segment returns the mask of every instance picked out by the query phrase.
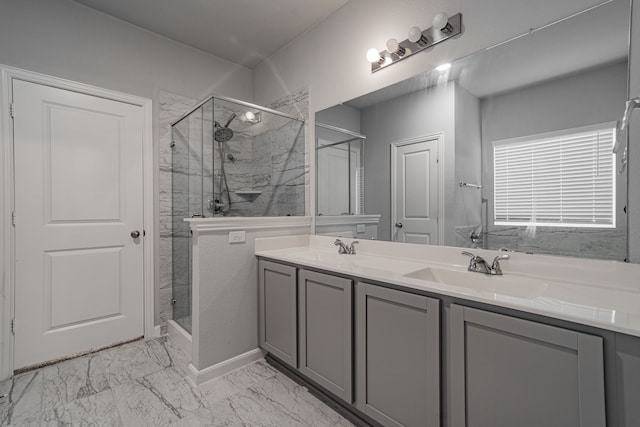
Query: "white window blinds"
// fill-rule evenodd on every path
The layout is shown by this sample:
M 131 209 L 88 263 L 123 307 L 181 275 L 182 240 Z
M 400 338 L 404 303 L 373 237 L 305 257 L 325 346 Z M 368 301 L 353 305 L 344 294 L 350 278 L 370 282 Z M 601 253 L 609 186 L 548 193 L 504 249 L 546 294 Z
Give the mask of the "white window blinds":
M 615 154 L 611 153 L 614 143 L 616 122 L 521 138 L 493 142 L 494 164 L 494 217 L 496 225 L 532 225 L 615 228 Z

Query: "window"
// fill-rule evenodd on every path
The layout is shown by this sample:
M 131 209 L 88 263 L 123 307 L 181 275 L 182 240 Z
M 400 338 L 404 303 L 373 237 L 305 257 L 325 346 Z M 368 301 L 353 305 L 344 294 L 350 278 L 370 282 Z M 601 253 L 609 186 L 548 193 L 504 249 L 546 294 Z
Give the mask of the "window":
M 611 153 L 614 143 L 616 122 L 514 139 L 493 142 L 494 164 L 494 217 L 496 225 L 531 225 L 615 228 L 615 154 Z

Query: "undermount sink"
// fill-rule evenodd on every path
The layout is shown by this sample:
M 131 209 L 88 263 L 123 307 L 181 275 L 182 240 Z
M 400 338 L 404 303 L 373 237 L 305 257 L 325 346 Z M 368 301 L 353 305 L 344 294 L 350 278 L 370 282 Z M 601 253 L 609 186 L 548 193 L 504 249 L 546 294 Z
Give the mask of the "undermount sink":
M 490 275 L 466 271 L 460 271 L 428 267 L 404 275 L 404 277 L 422 280 L 454 286 L 462 287 L 471 289 L 481 292 L 488 292 L 529 299 L 534 299 L 541 295 L 547 289 L 548 284 L 538 279 L 534 279 L 518 275 Z

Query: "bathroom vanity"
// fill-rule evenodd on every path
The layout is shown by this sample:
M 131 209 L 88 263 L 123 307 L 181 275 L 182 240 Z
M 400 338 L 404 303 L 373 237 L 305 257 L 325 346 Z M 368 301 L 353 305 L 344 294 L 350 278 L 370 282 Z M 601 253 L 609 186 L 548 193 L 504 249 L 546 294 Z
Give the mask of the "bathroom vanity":
M 468 259 L 457 249 L 371 241 L 360 242 L 357 255 L 339 254 L 331 238 L 315 235 L 256 240 L 256 254 L 259 259 L 259 346 L 306 383 L 367 423 L 393 426 L 633 426 L 640 420 L 637 402 L 640 387 L 640 265 L 513 253 L 510 260 L 502 261 L 503 276 L 491 276 L 466 270 Z M 477 250 L 487 260 L 499 253 Z

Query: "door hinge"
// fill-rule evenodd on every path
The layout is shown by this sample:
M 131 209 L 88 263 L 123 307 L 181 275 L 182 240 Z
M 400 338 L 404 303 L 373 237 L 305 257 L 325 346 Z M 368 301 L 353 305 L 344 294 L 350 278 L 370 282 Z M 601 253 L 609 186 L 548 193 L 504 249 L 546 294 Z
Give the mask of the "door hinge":
M 11 330 L 12 335 L 15 335 L 15 319 L 11 319 L 11 324 L 10 322 Z
M 16 224 L 16 215 L 15 211 L 12 211 L 11 214 L 11 223 L 14 228 Z
M 13 119 L 15 117 L 14 108 L 14 104 L 12 103 L 10 103 L 10 115 Z

